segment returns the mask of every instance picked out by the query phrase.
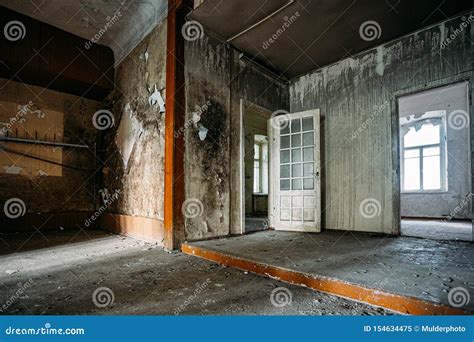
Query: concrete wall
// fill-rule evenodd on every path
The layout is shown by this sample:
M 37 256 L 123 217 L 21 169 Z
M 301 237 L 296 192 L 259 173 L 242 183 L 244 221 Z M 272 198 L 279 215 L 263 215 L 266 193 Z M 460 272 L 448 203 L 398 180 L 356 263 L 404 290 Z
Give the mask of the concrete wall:
M 105 228 L 122 233 L 161 243 L 163 234 L 164 168 L 164 106 L 166 79 L 166 20 L 163 20 L 122 62 L 116 71 L 116 89 L 108 100 L 108 105 L 115 118 L 115 126 L 105 132 L 105 150 L 103 156 L 105 163 L 103 171 L 103 187 L 108 189 L 109 195 L 120 190 L 120 196 L 108 208 L 109 216 L 101 223 Z M 145 232 L 139 230 L 144 217 L 151 227 Z
M 52 164 L 11 153 L 0 151 L 3 166 L 0 175 L 1 231 L 33 230 L 33 226 L 41 230 L 84 226 L 85 219 L 95 209 L 95 179 L 93 175 L 96 162 L 93 152 L 98 132 L 92 124 L 92 117 L 99 108 L 98 102 L 36 86 L 32 86 L 10 80 L 0 79 L 0 101 L 1 133 L 13 117 L 18 121 L 11 126 L 6 136 L 23 139 L 33 139 L 87 145 L 91 149 L 59 148 L 14 143 L 2 143 L 2 146 L 11 150 L 54 161 L 72 168 Z M 24 202 L 26 211 L 17 219 L 7 219 L 4 208 L 5 201 L 15 198 Z M 18 105 L 22 107 L 31 103 L 26 111 L 20 113 Z
M 239 158 L 243 157 L 240 150 L 240 138 L 242 134 L 240 111 L 240 100 L 243 98 L 270 111 L 288 108 L 288 92 L 287 85 L 244 61 L 239 59 L 239 53 L 224 44 L 206 35 L 198 40 L 186 42 L 185 49 L 186 105 L 186 127 L 184 131 L 186 143 L 185 161 L 186 199 L 188 205 L 194 204 L 198 211 L 187 216 L 185 234 L 188 241 L 227 235 L 240 231 L 234 227 L 239 227 L 241 223 L 241 209 L 238 205 L 242 187 L 239 169 Z M 202 141 L 199 132 L 203 133 L 208 130 L 205 137 Z
M 448 187 L 446 192 L 426 193 L 421 194 L 413 193 L 401 193 L 401 216 L 416 217 L 450 217 L 460 219 L 471 219 L 470 206 L 458 206 L 470 194 L 470 172 L 471 172 L 469 127 L 460 128 L 453 119 L 458 112 L 459 120 L 464 112 L 468 112 L 468 85 L 465 81 L 451 86 L 439 88 L 431 91 L 418 93 L 400 98 L 399 103 L 399 114 L 401 118 L 425 113 L 430 111 L 445 110 L 447 115 L 446 125 L 447 137 L 447 165 Z
M 474 32 L 472 24 L 462 29 L 449 44 L 445 40 L 466 18 L 455 18 L 347 59 L 295 79 L 290 84 L 290 106 L 292 112 L 321 108 L 323 149 L 322 158 L 323 183 L 322 196 L 323 227 L 327 229 L 353 230 L 388 233 L 398 233 L 399 214 L 398 135 L 398 122 L 395 97 L 413 92 L 472 77 Z

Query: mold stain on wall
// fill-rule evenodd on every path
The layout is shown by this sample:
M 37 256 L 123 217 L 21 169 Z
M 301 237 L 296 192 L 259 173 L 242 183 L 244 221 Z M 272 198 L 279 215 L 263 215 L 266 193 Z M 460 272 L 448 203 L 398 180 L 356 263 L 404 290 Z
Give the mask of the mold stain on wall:
M 240 98 L 245 99 L 270 110 L 288 109 L 288 88 L 287 84 L 239 59 L 239 52 L 209 36 L 205 36 L 199 40 L 185 43 L 186 109 L 186 122 L 195 122 L 196 108 L 201 108 L 208 102 L 207 109 L 202 112 L 199 122 L 187 126 L 185 132 L 185 174 L 186 200 L 197 200 L 202 203 L 202 212 L 199 216 L 186 219 L 185 235 L 187 240 L 195 240 L 228 235 L 234 230 L 232 226 L 237 223 L 232 221 L 238 211 L 230 204 L 235 202 L 241 190 L 235 182 L 237 177 L 235 173 L 238 168 L 239 150 L 238 120 L 240 113 Z M 207 131 L 203 140 L 203 128 Z
M 110 193 L 120 189 L 120 196 L 109 208 L 110 213 L 148 218 L 163 221 L 164 175 L 164 123 L 165 115 L 162 101 L 165 97 L 166 75 L 166 18 L 120 63 L 116 73 L 116 89 L 103 104 L 114 114 L 115 126 L 106 131 L 104 137 L 104 154 L 103 185 Z

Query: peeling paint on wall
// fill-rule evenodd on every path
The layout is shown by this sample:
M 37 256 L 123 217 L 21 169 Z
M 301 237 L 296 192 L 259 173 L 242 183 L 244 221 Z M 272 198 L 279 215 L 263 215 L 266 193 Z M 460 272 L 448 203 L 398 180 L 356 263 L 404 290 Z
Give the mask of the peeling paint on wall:
M 149 90 L 151 94 L 149 98 L 149 104 L 152 106 L 156 106 L 154 105 L 158 104 L 160 112 L 161 113 L 165 112 L 165 104 L 160 92 L 160 90 L 159 92 L 155 83 L 154 87 L 154 91 L 152 93 L 150 89 Z
M 4 169 L 5 173 L 10 174 L 14 174 L 19 175 L 21 173 L 22 169 L 23 168 L 13 165 L 9 165 L 11 166 L 4 166 Z
M 132 216 L 163 220 L 164 180 L 164 112 L 164 103 L 163 99 L 166 83 L 166 17 L 121 63 L 116 72 L 116 89 L 109 99 L 118 124 L 117 131 L 110 130 L 105 138 L 107 162 L 103 170 L 103 187 L 120 190 L 120 198 L 109 205 L 108 209 L 111 213 Z
M 130 103 L 127 103 L 124 109 L 120 123 L 117 133 L 115 137 L 115 142 L 118 149 L 122 157 L 123 164 L 125 169 L 127 169 L 130 157 L 132 153 L 133 148 L 137 140 L 143 132 L 143 128 L 139 121 L 136 118 L 133 112 L 130 107 Z

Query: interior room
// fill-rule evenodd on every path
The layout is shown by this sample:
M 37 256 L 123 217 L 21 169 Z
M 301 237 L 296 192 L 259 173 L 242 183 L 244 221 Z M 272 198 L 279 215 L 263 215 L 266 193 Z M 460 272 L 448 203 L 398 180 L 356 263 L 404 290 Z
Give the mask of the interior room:
M 0 0 L 0 315 L 472 315 L 474 311 L 474 247 L 473 243 L 474 123 L 474 5 L 472 1 L 416 1 L 252 0 L 44 1 Z
M 461 204 L 469 202 L 471 184 L 470 169 L 471 162 L 469 126 L 462 122 L 467 119 L 469 96 L 469 83 L 459 82 L 451 85 L 421 92 L 399 98 L 398 106 L 400 118 L 401 192 L 401 230 L 403 235 L 419 237 L 472 241 L 472 224 L 469 206 Z

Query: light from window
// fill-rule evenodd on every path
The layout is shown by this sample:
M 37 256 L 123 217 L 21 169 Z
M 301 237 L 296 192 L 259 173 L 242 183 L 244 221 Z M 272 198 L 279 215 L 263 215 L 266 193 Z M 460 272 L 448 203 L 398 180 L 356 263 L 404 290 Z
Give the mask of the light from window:
M 409 192 L 415 192 L 445 190 L 445 182 L 443 181 L 446 176 L 446 166 L 443 162 L 445 157 L 444 153 L 445 149 L 445 119 L 442 115 L 441 117 L 420 120 L 402 126 L 402 149 L 401 153 L 402 159 L 402 191 Z M 444 114 L 444 111 L 440 112 Z
M 255 135 L 254 142 L 254 166 L 253 189 L 254 194 L 268 194 L 268 144 L 267 137 L 262 135 Z

